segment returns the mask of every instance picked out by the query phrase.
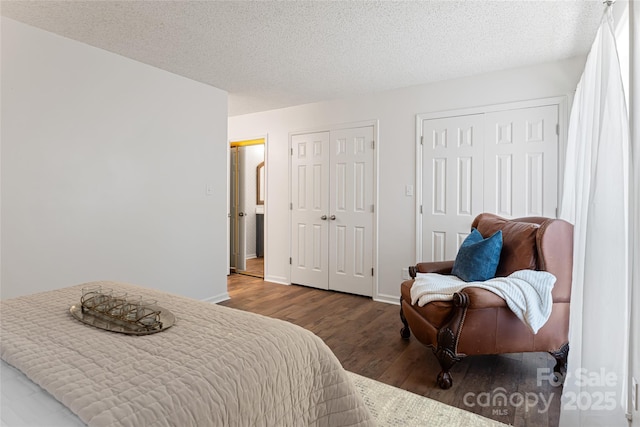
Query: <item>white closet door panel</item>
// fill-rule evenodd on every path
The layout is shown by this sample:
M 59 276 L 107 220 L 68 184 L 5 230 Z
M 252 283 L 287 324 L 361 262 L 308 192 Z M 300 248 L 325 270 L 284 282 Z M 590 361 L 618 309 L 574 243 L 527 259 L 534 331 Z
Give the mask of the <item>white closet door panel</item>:
M 440 261 L 454 258 L 461 243 L 468 234 L 472 220 L 483 210 L 483 142 L 484 134 L 482 114 L 452 117 L 424 120 L 422 124 L 423 149 L 422 222 L 422 257 L 424 261 Z
M 291 221 L 292 239 L 291 282 L 324 289 L 328 289 L 327 279 L 328 269 L 328 221 L 326 217 L 328 211 L 329 199 L 328 185 L 329 175 L 329 132 L 321 132 L 312 134 L 296 135 L 292 137 L 292 159 L 291 163 L 292 177 L 291 187 L 292 205 Z
M 329 289 L 362 295 L 371 296 L 373 289 L 372 269 L 373 265 L 373 223 L 374 177 L 373 126 L 331 131 L 331 142 L 329 224 Z
M 558 105 L 551 105 L 490 113 L 486 113 L 485 140 L 485 210 L 506 217 L 542 216 L 555 217 L 557 204 L 558 162 L 558 137 L 557 133 L 558 117 Z

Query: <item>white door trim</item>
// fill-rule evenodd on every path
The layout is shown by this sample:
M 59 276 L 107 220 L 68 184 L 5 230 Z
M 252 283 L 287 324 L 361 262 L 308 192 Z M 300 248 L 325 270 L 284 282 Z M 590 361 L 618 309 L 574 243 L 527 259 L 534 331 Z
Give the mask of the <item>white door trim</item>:
M 415 213 L 416 224 L 415 243 L 416 263 L 423 262 L 422 243 L 422 207 L 424 203 L 422 199 L 423 191 L 422 184 L 423 180 L 422 171 L 423 152 L 422 145 L 422 124 L 424 120 L 437 119 L 451 117 L 494 112 L 552 105 L 558 105 L 559 134 L 558 139 L 559 143 L 558 162 L 558 207 L 562 198 L 562 194 L 567 134 L 568 130 L 568 95 L 560 96 L 488 105 L 418 114 L 416 116 L 416 124 L 415 191 L 416 198 Z
M 292 224 L 292 212 L 290 208 L 292 203 L 291 185 L 293 175 L 292 170 L 291 153 L 293 148 L 292 143 L 292 138 L 297 135 L 320 132 L 329 132 L 337 130 L 352 128 L 373 126 L 373 132 L 375 144 L 374 155 L 374 169 L 373 173 L 374 187 L 373 201 L 374 207 L 372 236 L 373 266 L 374 270 L 372 296 L 373 300 L 377 300 L 380 296 L 379 289 L 379 264 L 378 259 L 379 211 L 379 136 L 379 120 L 376 119 L 372 120 L 368 120 L 335 124 L 302 128 L 289 132 L 288 137 L 288 184 L 289 218 L 288 235 L 290 260 L 292 256 L 291 228 Z M 289 273 L 289 284 L 291 284 L 291 273 Z
M 268 194 L 268 179 L 269 162 L 268 158 L 269 152 L 269 139 L 268 134 L 251 135 L 245 138 L 235 138 L 227 140 L 227 192 L 226 202 L 227 208 L 227 228 L 226 232 L 227 252 L 227 274 L 229 274 L 230 258 L 230 254 L 231 206 L 230 201 L 231 187 L 231 170 L 230 166 L 231 148 L 231 144 L 235 142 L 264 139 L 264 159 L 265 163 L 264 176 L 264 189 L 265 193 L 264 210 L 264 238 L 263 242 L 264 248 L 264 267 L 263 276 L 264 280 L 268 280 L 268 259 L 269 255 L 267 249 L 267 244 L 269 240 L 268 235 L 268 211 L 267 207 L 269 203 Z

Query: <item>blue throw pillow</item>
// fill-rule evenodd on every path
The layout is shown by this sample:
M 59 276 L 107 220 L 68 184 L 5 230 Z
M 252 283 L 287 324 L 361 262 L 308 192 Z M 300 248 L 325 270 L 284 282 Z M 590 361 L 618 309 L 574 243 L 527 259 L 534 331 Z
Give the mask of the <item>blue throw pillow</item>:
M 495 277 L 496 270 L 499 263 L 503 240 L 501 230 L 499 230 L 490 237 L 485 239 L 478 230 L 474 228 L 461 245 L 453 265 L 452 274 L 467 282 L 480 281 L 484 281 Z

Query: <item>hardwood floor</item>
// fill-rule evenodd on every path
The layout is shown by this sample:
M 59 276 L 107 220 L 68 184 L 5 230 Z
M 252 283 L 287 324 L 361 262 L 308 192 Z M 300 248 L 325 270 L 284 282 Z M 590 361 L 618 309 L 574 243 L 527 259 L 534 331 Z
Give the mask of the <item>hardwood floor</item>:
M 288 321 L 310 330 L 324 340 L 347 370 L 507 424 L 518 426 L 557 426 L 559 421 L 561 387 L 554 387 L 546 380 L 537 385 L 538 369 L 547 368 L 551 373 L 555 362 L 547 353 L 533 353 L 467 357 L 452 367 L 453 387 L 448 390 L 440 390 L 435 382 L 440 367 L 432 351 L 413 338 L 406 342 L 400 338 L 399 306 L 374 301 L 370 298 L 294 285 L 289 286 L 270 283 L 254 277 L 233 274 L 228 277 L 228 289 L 231 299 L 219 304 Z M 506 403 L 499 399 L 505 395 Z
M 246 273 L 253 276 L 264 277 L 264 257 L 258 257 L 256 258 L 251 258 L 246 260 Z

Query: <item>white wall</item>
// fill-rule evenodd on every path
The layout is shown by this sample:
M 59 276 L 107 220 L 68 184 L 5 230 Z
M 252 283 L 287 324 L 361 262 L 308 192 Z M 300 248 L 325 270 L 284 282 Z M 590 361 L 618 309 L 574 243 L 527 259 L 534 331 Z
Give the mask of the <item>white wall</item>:
M 124 281 L 200 299 L 226 299 L 226 207 L 227 93 L 220 90 L 2 17 L 1 252 L 1 297 L 5 298 L 97 280 Z M 206 196 L 206 185 L 214 185 L 215 195 Z
M 374 298 L 397 303 L 401 279 L 401 269 L 415 263 L 415 198 L 405 196 L 405 185 L 415 185 L 415 178 L 416 114 L 564 95 L 572 95 L 583 68 L 586 58 L 581 57 L 563 61 L 469 77 L 349 99 L 318 103 L 260 113 L 231 117 L 229 121 L 229 136 L 231 140 L 267 133 L 270 140 L 266 157 L 268 177 L 265 249 L 268 264 L 265 268 L 267 280 L 289 284 L 289 239 L 282 236 L 289 236 L 288 153 L 288 132 L 303 130 L 315 130 L 337 124 L 371 120 L 379 120 L 379 148 L 378 249 L 377 288 L 374 292 Z
M 630 371 L 633 378 L 640 382 L 640 235 L 640 4 L 636 2 L 628 2 L 630 39 L 629 47 L 630 101 L 631 149 L 633 157 L 631 162 L 632 166 L 633 180 L 631 200 L 632 204 L 631 216 L 634 230 L 631 264 L 632 265 L 631 278 L 632 301 L 630 336 Z M 640 407 L 631 405 L 630 406 L 633 417 L 632 426 L 640 426 Z M 636 404 L 640 406 L 640 390 L 636 390 Z

